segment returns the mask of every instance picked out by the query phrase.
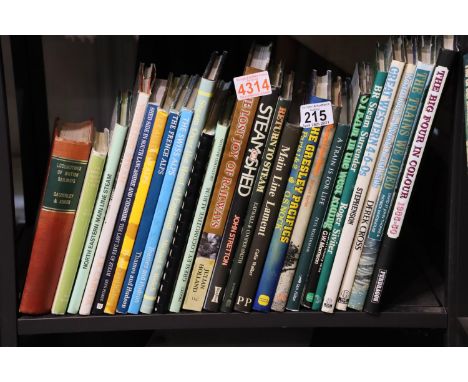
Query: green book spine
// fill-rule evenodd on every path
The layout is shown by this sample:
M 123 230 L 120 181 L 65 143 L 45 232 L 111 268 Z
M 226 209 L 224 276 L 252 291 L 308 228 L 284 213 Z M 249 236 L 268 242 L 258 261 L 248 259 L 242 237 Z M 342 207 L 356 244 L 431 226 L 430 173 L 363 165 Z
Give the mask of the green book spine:
M 218 123 L 215 134 L 214 141 L 207 168 L 197 205 L 190 233 L 188 237 L 187 244 L 183 257 L 180 270 L 174 289 L 169 309 L 170 312 L 176 313 L 180 311 L 183 301 L 188 282 L 203 226 L 208 208 L 213 187 L 224 146 L 225 141 L 229 126 Z
M 318 190 L 311 217 L 308 223 L 308 227 L 304 238 L 303 245 L 287 302 L 286 309 L 292 311 L 298 311 L 300 307 L 302 297 L 306 284 L 306 280 L 310 269 L 317 244 L 320 231 L 332 194 L 333 189 L 336 182 L 339 168 L 350 132 L 351 126 L 343 124 L 338 124 L 333 139 Z
M 106 213 L 113 187 L 115 179 L 127 133 L 128 127 L 116 123 L 112 134 L 110 147 L 97 199 L 83 251 L 75 283 L 68 307 L 67 312 L 71 314 L 77 314 L 79 310 L 91 267 Z
M 65 314 L 69 301 L 82 252 L 91 218 L 103 170 L 106 160 L 107 153 L 108 131 L 96 134 L 94 146 L 91 152 L 90 158 L 74 222 L 67 249 L 51 311 L 54 314 Z

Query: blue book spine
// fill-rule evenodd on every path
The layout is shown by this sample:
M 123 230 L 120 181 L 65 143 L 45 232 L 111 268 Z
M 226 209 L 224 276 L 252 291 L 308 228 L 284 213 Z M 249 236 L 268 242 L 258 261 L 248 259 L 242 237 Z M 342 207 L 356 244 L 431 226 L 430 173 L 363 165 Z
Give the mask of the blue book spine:
M 140 266 L 144 249 L 148 238 L 152 221 L 166 172 L 173 140 L 175 132 L 172 124 L 166 122 L 166 126 L 164 132 L 161 142 L 161 148 L 159 151 L 147 198 L 130 260 L 117 308 L 117 312 L 123 314 L 127 313 L 129 305 L 133 292 L 136 280 Z
M 266 312 L 270 311 L 271 306 L 286 254 L 298 211 L 301 203 L 303 194 L 315 156 L 322 129 L 322 127 L 304 128 L 297 150 L 280 209 L 262 273 L 252 308 L 257 311 Z
M 153 262 L 156 249 L 172 191 L 172 187 L 175 177 L 169 175 L 169 170 L 167 170 L 162 183 L 158 200 L 151 221 L 150 229 L 147 238 L 141 259 L 137 277 L 127 312 L 133 314 L 138 314 L 141 304 L 148 279 L 149 273 Z M 167 164 L 167 169 L 169 169 L 170 156 L 175 139 L 179 117 L 179 112 L 170 112 L 166 126 L 166 130 L 169 130 L 169 138 L 165 141 L 165 145 L 162 150 L 168 153 L 169 157 Z
M 174 231 L 176 226 L 180 211 L 180 204 L 174 205 L 171 200 L 168 205 L 163 227 L 160 236 L 155 256 L 140 309 L 140 312 L 149 314 L 153 311 L 167 258 L 174 235 Z M 176 177 L 178 176 L 179 168 L 186 143 L 193 115 L 193 111 L 188 109 L 182 109 L 181 114 L 173 149 L 169 161 L 167 175 L 168 179 L 172 179 L 172 185 L 168 181 L 167 193 L 173 197 L 182 199 L 186 190 L 186 184 L 175 184 Z
M 135 152 L 133 156 L 128 178 L 119 211 L 118 216 L 104 264 L 103 270 L 96 293 L 91 313 L 94 314 L 100 314 L 103 312 L 112 281 L 118 256 L 123 240 L 134 199 L 142 168 L 153 126 L 153 121 L 156 114 L 157 105 L 153 104 L 148 104 L 146 108 L 143 124 L 138 139 Z

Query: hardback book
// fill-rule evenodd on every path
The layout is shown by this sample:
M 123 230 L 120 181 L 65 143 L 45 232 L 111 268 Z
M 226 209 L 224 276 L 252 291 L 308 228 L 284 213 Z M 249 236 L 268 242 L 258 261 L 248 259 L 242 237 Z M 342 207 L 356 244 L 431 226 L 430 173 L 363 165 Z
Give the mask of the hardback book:
M 264 264 L 274 228 L 280 209 L 281 204 L 287 184 L 287 180 L 291 170 L 298 145 L 303 129 L 299 124 L 300 120 L 299 112 L 300 106 L 304 103 L 305 93 L 305 84 L 301 82 L 301 85 L 295 93 L 293 97 L 287 122 L 282 133 L 269 179 L 265 191 L 265 196 L 263 200 L 255 229 L 252 236 L 252 239 L 248 254 L 234 307 L 234 310 L 241 312 L 250 312 Z
M 357 147 L 353 156 L 348 176 L 354 178 L 353 188 L 349 206 L 341 233 L 341 236 L 338 244 L 325 295 L 322 310 L 325 312 L 333 312 L 347 261 L 352 240 L 353 223 L 356 218 L 356 211 L 359 199 L 366 195 L 362 195 L 362 189 L 358 182 L 359 176 L 359 168 L 363 159 L 369 136 L 380 98 L 384 87 L 387 73 L 382 66 L 375 74 L 374 82 L 370 94 L 360 132 L 357 142 Z
M 267 140 L 250 198 L 244 223 L 232 263 L 230 273 L 226 285 L 220 309 L 223 312 L 232 312 L 238 289 L 242 276 L 247 255 L 260 212 L 260 209 L 271 172 L 283 129 L 287 119 L 291 101 L 294 78 L 294 74 L 292 71 L 284 78 L 281 93 L 278 100 L 273 117 L 272 123 Z
M 304 292 L 309 271 L 312 265 L 313 258 L 318 242 L 319 235 L 332 194 L 337 178 L 340 166 L 351 129 L 351 125 L 347 123 L 347 119 L 341 116 L 335 132 L 318 191 L 311 217 L 309 221 L 297 267 L 289 295 L 286 307 L 287 310 L 295 311 L 299 310 Z
M 119 211 L 121 202 L 124 195 L 132 161 L 139 137 L 155 74 L 155 68 L 152 64 L 145 72 L 141 66 L 137 76 L 136 86 L 138 91 L 135 102 L 131 109 L 133 115 L 128 134 L 113 192 L 107 210 L 96 250 L 80 308 L 80 314 L 85 315 L 89 315 L 92 307 L 108 250 Z
M 226 52 L 219 54 L 215 51 L 211 56 L 208 64 L 198 89 L 194 107 L 194 113 L 185 146 L 184 151 L 180 160 L 179 170 L 175 181 L 176 184 L 186 185 L 188 181 L 189 173 L 191 166 L 192 166 L 201 132 L 206 119 L 216 82 L 222 68 L 226 56 Z M 138 314 L 144 297 L 144 293 L 154 258 L 151 258 L 151 251 L 145 251 L 146 255 L 141 263 L 138 273 L 137 283 L 131 298 L 129 312 L 133 314 Z M 167 205 L 167 209 L 175 210 L 178 203 L 182 203 L 182 199 L 178 196 L 169 201 L 171 206 Z
M 93 139 L 93 124 L 91 120 L 80 123 L 69 123 L 56 119 L 48 172 L 42 197 L 41 206 L 37 220 L 31 255 L 25 284 L 22 295 L 19 311 L 26 314 L 42 314 L 50 312 L 52 305 L 75 216 L 84 180 Z
M 160 149 L 166 147 L 160 144 L 165 131 L 165 117 L 159 119 L 157 114 L 155 121 L 143 167 L 133 206 L 130 214 L 129 223 L 126 231 L 109 294 L 106 304 L 105 313 L 115 313 L 128 267 L 134 245 L 145 205 L 148 195 L 150 185 Z M 174 148 L 167 164 L 167 173 L 172 167 L 171 159 L 177 144 L 181 141 L 185 144 L 186 134 L 183 133 L 189 129 L 184 129 L 181 125 L 185 126 L 186 117 L 182 111 L 179 119 L 174 141 Z M 184 100 L 189 98 L 195 84 L 196 78 L 192 78 L 189 82 L 182 75 L 178 85 L 179 92 L 184 92 L 178 97 Z M 176 106 L 176 111 L 180 108 Z
M 108 131 L 106 128 L 103 132 L 96 132 L 93 145 L 90 156 L 77 209 L 60 276 L 51 310 L 52 314 L 65 314 L 67 308 L 84 245 L 95 203 L 98 190 L 107 156 L 108 148 Z
M 353 307 L 362 310 L 378 253 L 386 224 L 399 180 L 398 174 L 402 171 L 405 158 L 419 115 L 423 96 L 429 83 L 433 65 L 420 63 L 417 68 L 418 72 L 414 75 L 415 65 L 407 64 L 401 86 L 403 89 L 406 74 L 408 67 L 412 69 L 414 79 L 400 121 L 398 129 L 381 184 L 378 197 L 375 201 L 375 206 L 373 216 L 368 227 L 368 232 L 364 244 L 357 270 L 350 301 Z M 394 110 L 399 109 L 398 98 Z M 415 97 L 418 98 L 415 104 Z
M 358 244 L 358 249 L 365 238 L 361 234 L 358 228 L 361 222 L 369 220 L 373 209 L 373 205 L 365 203 L 366 198 L 376 164 L 378 160 L 379 152 L 385 136 L 392 105 L 396 95 L 404 67 L 404 63 L 399 61 L 393 60 L 387 71 L 388 73 L 384 87 L 374 119 L 364 155 L 365 160 L 362 161 L 352 198 L 353 204 L 352 210 L 355 214 L 352 219 L 347 218 L 345 229 L 352 241 L 348 259 L 336 305 L 336 310 L 346 310 L 347 305 L 360 255 L 359 249 L 355 250 L 355 244 Z
M 246 150 L 252 126 L 258 105 L 259 99 L 256 97 L 237 101 L 234 111 L 230 129 L 219 168 L 219 172 L 214 185 L 213 194 L 201 236 L 199 245 L 183 306 L 187 310 L 201 311 L 204 302 L 214 265 L 219 249 L 224 228 L 238 178 L 240 173 L 241 163 Z M 246 64 L 244 75 L 252 74 L 266 69 L 269 63 L 271 51 L 271 46 L 253 45 Z
M 196 161 L 189 181 L 189 185 L 183 208 L 180 228 L 181 232 L 177 228 L 174 246 L 174 252 L 178 250 L 178 254 L 174 253 L 174 266 L 170 269 L 166 264 L 167 273 L 163 277 L 156 306 L 157 311 L 161 311 L 163 299 L 168 299 L 168 311 L 176 313 L 180 311 L 185 293 L 209 204 L 211 195 L 230 124 L 235 98 L 228 93 L 231 83 L 226 84 L 221 81 L 218 86 L 208 120 L 201 137 Z M 181 257 L 179 269 L 175 270 L 176 256 Z M 204 176 L 200 173 L 199 169 L 207 169 Z M 169 273 L 176 284 L 170 282 Z M 165 291 L 163 285 L 167 285 Z
M 171 72 L 168 78 L 166 91 L 163 99 L 158 109 L 158 113 L 156 119 L 164 119 L 161 121 L 155 121 L 155 128 L 157 123 L 158 127 L 162 127 L 164 133 L 160 145 L 159 152 L 161 153 L 159 165 L 157 169 L 159 175 L 162 179 L 162 183 L 159 191 L 157 203 L 153 214 L 150 218 L 151 222 L 151 226 L 147 236 L 147 240 L 145 244 L 145 249 L 151 239 L 151 235 L 154 234 L 154 217 L 158 211 L 160 217 L 162 213 L 157 207 L 161 208 L 163 197 L 163 193 L 167 190 L 167 186 L 168 170 L 168 165 L 170 158 L 173 149 L 179 121 L 180 117 L 180 111 L 176 108 L 176 104 L 188 79 L 188 75 L 184 75 L 174 78 Z M 112 302 L 112 306 L 107 304 L 108 299 L 105 295 L 103 301 L 105 305 L 105 312 L 109 314 L 114 314 L 119 296 L 117 292 Z M 143 252 L 141 263 L 145 262 L 145 252 Z M 169 197 L 171 192 L 169 189 Z M 109 261 L 108 265 L 112 264 Z
M 285 258 L 271 306 L 271 310 L 283 312 L 285 308 L 305 235 L 310 218 L 322 175 L 335 131 L 335 122 L 323 127 L 313 163 L 310 172 L 309 176 L 302 199 L 301 205 L 297 214 L 296 222 L 290 238 Z M 339 113 L 342 105 L 341 98 L 341 77 L 338 76 L 332 88 L 331 75 L 331 71 L 329 71 L 323 76 L 317 76 L 317 72 L 314 70 L 312 76 L 310 96 L 309 102 L 318 102 L 319 99 L 331 100 L 332 104 L 338 111 L 333 114 Z
M 174 203 L 174 200 L 182 200 L 186 189 L 186 184 L 176 182 L 176 178 L 181 170 L 183 173 L 186 169 L 179 169 L 180 164 L 186 142 L 189 132 L 194 112 L 193 109 L 196 96 L 196 89 L 199 83 L 199 76 L 193 76 L 188 87 L 182 104 L 181 115 L 174 145 L 168 165 L 167 176 L 168 181 L 172 179 L 172 193 L 168 192 L 164 197 L 168 196 L 168 205 L 155 253 L 154 259 L 149 276 L 140 311 L 146 313 L 150 313 L 153 311 L 156 298 L 167 257 L 180 210 L 180 202 Z
M 322 131 L 323 125 L 318 127 L 304 128 L 302 134 L 295 156 L 291 171 L 283 198 L 278 216 L 268 250 L 265 262 L 252 307 L 253 310 L 265 312 L 269 311 L 274 295 L 292 232 L 296 222 L 296 218 L 301 205 L 303 193 L 309 176 L 311 167 L 314 162 L 316 150 Z
M 441 50 L 439 54 L 433 74 L 419 119 L 411 146 L 407 153 L 406 165 L 401 175 L 401 180 L 392 209 L 373 274 L 364 310 L 370 313 L 378 313 L 385 290 L 386 283 L 391 274 L 391 266 L 396 254 L 396 246 L 404 221 L 406 212 L 425 148 L 430 132 L 448 76 L 456 61 L 456 52 L 448 50 Z
M 272 124 L 275 108 L 281 88 L 282 75 L 283 69 L 281 63 L 270 66 L 271 94 L 262 96 L 259 101 L 258 107 L 253 124 L 247 148 L 244 156 L 240 173 L 222 237 L 213 272 L 209 285 L 203 309 L 210 311 L 217 312 L 223 296 L 224 290 L 232 263 L 233 256 L 235 252 L 244 222 L 248 205 L 270 129 Z
M 82 254 L 75 282 L 67 310 L 67 313 L 73 314 L 77 314 L 79 310 L 92 263 L 108 205 L 112 191 L 117 170 L 128 129 L 129 107 L 131 92 L 121 92 L 116 102 L 115 113 L 115 123 L 111 125 L 111 129 L 109 135 L 110 145 L 100 187 L 97 197 Z

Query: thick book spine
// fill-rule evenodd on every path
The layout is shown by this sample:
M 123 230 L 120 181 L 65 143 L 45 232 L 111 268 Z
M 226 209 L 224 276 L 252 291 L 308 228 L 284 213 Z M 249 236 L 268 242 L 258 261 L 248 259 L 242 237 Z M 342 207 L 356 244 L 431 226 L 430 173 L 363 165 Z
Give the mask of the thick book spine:
M 84 247 L 77 275 L 68 307 L 67 312 L 71 314 L 77 314 L 80 307 L 95 252 L 110 198 L 115 178 L 126 136 L 128 128 L 119 124 L 115 124 L 112 134 L 110 146 L 104 171 L 96 203 Z
M 341 310 L 346 310 L 346 308 L 360 255 L 353 255 L 354 251 L 354 245 L 357 241 L 361 246 L 364 239 L 358 229 L 359 223 L 363 220 L 370 220 L 371 217 L 372 205 L 365 205 L 365 200 L 377 160 L 381 145 L 386 131 L 386 127 L 397 88 L 397 80 L 401 78 L 402 68 L 403 64 L 395 61 L 393 61 L 388 73 L 385 84 L 374 119 L 364 155 L 359 172 L 352 198 L 352 202 L 353 206 L 351 210 L 354 214 L 351 218 L 347 217 L 344 229 L 346 234 L 342 240 L 350 241 L 352 243 L 338 298 L 336 305 L 336 309 Z
M 227 217 L 224 231 L 214 268 L 203 307 L 205 310 L 217 312 L 223 296 L 224 290 L 232 263 L 233 258 L 244 223 L 248 205 L 257 174 L 273 118 L 276 103 L 278 99 L 279 89 L 275 88 L 270 95 L 265 96 L 260 99 L 248 144 L 243 160 L 243 164 L 234 195 L 228 217 Z
M 171 299 L 186 246 L 192 225 L 195 220 L 195 213 L 197 209 L 197 203 L 200 197 L 205 174 L 208 174 L 213 166 L 209 162 L 212 150 L 215 154 L 217 159 L 212 178 L 214 180 L 217 168 L 222 151 L 227 130 L 226 126 L 221 125 L 220 129 L 215 131 L 215 135 L 203 133 L 200 139 L 182 205 L 170 250 L 168 255 L 157 298 L 155 307 L 155 311 L 159 313 L 164 313 L 168 312 Z M 203 222 L 199 225 L 202 226 Z
M 338 172 L 342 159 L 350 132 L 351 125 L 338 124 L 333 139 L 316 198 L 311 216 L 307 226 L 307 230 L 303 241 L 303 245 L 289 295 L 286 310 L 298 311 L 300 307 L 302 297 L 305 289 L 307 277 L 312 264 L 313 258 L 318 241 L 320 231 L 332 194 L 337 178 Z
M 180 311 L 183 301 L 192 267 L 206 215 L 216 176 L 223 151 L 228 129 L 228 126 L 218 123 L 216 129 L 213 145 L 200 193 L 192 221 L 187 224 L 191 226 L 186 245 L 183 251 L 183 256 L 175 285 L 174 286 L 169 308 L 170 312 L 176 313 Z M 199 151 L 204 153 L 208 150 L 212 136 L 204 133 L 201 137 Z M 198 176 L 194 170 L 193 176 Z
M 143 293 L 146 287 L 148 276 L 155 254 L 155 250 L 158 243 L 163 222 L 166 214 L 167 208 L 172 192 L 175 176 L 169 174 L 169 164 L 174 144 L 179 118 L 179 112 L 171 111 L 167 119 L 165 130 L 165 140 L 162 142 L 164 145 L 161 150 L 165 153 L 161 162 L 165 169 L 165 173 L 157 203 L 151 221 L 151 225 L 142 255 L 140 266 L 127 313 L 137 314 L 143 297 Z
M 357 160 L 365 147 L 358 145 L 361 129 L 363 125 L 364 118 L 370 97 L 366 95 L 360 97 L 360 101 L 355 113 L 350 135 L 342 163 L 341 169 L 347 172 L 346 178 L 338 205 L 336 205 L 332 202 L 330 209 L 336 208 L 334 222 L 329 237 L 328 243 L 320 270 L 320 274 L 315 291 L 314 298 L 312 305 L 312 310 L 319 310 L 322 304 L 323 297 L 325 293 L 337 248 L 355 184 L 358 170 L 357 165 L 353 165 L 353 161 Z
M 362 253 L 356 273 L 355 283 L 357 295 L 353 297 L 354 291 L 351 294 L 350 301 L 354 307 L 358 307 L 358 310 L 362 310 L 369 285 L 380 246 L 380 244 L 399 180 L 399 176 L 403 170 L 403 166 L 409 144 L 414 133 L 421 107 L 421 100 L 429 81 L 432 68 L 432 65 L 425 65 L 427 69 L 423 73 L 419 70 L 414 79 L 408 99 L 401 119 L 381 185 L 378 197 L 375 202 L 374 214 L 369 226 L 367 236 L 364 242 Z M 399 107 L 397 102 L 395 108 Z M 403 85 L 404 77 L 401 81 Z M 417 103 L 414 102 L 416 97 Z
M 156 104 L 148 104 L 150 109 L 146 123 L 152 123 L 153 125 L 148 147 L 141 174 L 130 215 L 129 220 L 118 259 L 114 275 L 105 308 L 105 313 L 114 314 L 115 312 L 122 287 L 127 270 L 139 227 L 147 197 L 162 139 L 164 133 L 167 116 L 165 112 L 157 112 L 157 108 Z
M 340 167 L 327 212 L 318 236 L 318 242 L 312 265 L 308 277 L 307 286 L 305 292 L 305 299 L 308 304 L 313 304 L 325 261 L 325 256 L 329 248 L 329 244 L 335 241 L 334 235 L 339 235 L 339 224 L 336 220 L 340 221 L 342 217 L 342 211 L 344 207 L 340 202 L 344 194 L 347 177 L 359 133 L 369 99 L 368 95 L 360 95 L 358 101 L 346 147 L 340 165 Z
M 101 275 L 92 308 L 91 313 L 95 315 L 101 314 L 104 310 L 114 273 L 118 255 L 121 248 L 125 231 L 128 224 L 128 220 L 135 196 L 136 191 L 147 150 L 150 136 L 153 128 L 153 123 L 146 123 L 149 107 L 147 107 L 146 114 L 134 155 L 123 199 L 119 209 L 118 217 L 104 263 L 103 271 Z
M 250 312 L 257 288 L 258 282 L 262 271 L 270 241 L 279 212 L 281 203 L 287 184 L 287 180 L 290 173 L 299 142 L 303 129 L 298 125 L 287 122 L 285 126 L 278 148 L 270 177 L 265 192 L 265 197 L 263 201 L 258 219 L 248 254 L 235 305 L 234 310 L 241 312 Z
M 377 72 L 375 78 L 373 86 L 367 106 L 352 161 L 348 177 L 354 177 L 353 184 L 351 191 L 352 195 L 349 201 L 349 206 L 341 233 L 340 239 L 337 247 L 332 269 L 331 270 L 322 308 L 323 312 L 333 312 L 338 294 L 353 238 L 349 238 L 350 227 L 347 225 L 356 218 L 356 208 L 357 198 L 362 197 L 362 190 L 357 188 L 359 169 L 364 155 L 372 124 L 374 119 L 385 82 L 387 76 L 387 72 Z
M 289 293 L 292 283 L 310 218 L 322 175 L 325 167 L 325 163 L 327 159 L 336 129 L 334 123 L 323 127 L 315 157 L 303 195 L 301 205 L 298 212 L 295 224 L 286 253 L 286 255 L 271 306 L 271 310 L 281 312 L 285 310 L 286 305 Z
M 186 190 L 187 184 L 175 181 L 179 171 L 190 173 L 190 168 L 179 168 L 182 155 L 185 146 L 193 115 L 193 111 L 188 109 L 182 109 L 181 115 L 173 148 L 169 162 L 166 176 L 173 181 L 172 190 L 165 217 L 158 244 L 156 248 L 155 257 L 152 265 L 142 303 L 139 311 L 148 314 L 153 311 L 160 283 L 167 257 L 173 237 L 174 230 L 176 225 L 180 210 L 180 205 Z M 177 203 L 171 202 L 177 198 Z
M 78 206 L 62 268 L 53 303 L 51 310 L 52 314 L 65 314 L 69 301 L 78 267 L 91 218 L 107 154 L 107 150 L 100 152 L 93 147 L 89 160 Z M 107 140 L 107 131 L 103 133 L 96 133 L 95 142 L 105 139 Z
M 86 286 L 79 312 L 82 315 L 89 315 L 92 307 L 103 268 L 113 231 L 115 226 L 120 205 L 124 194 L 133 157 L 142 126 L 146 108 L 149 98 L 149 94 L 139 92 L 133 116 L 120 166 L 103 225 L 91 269 Z
M 58 135 L 58 130 L 56 126 L 55 131 L 48 172 L 36 227 L 29 266 L 20 306 L 19 311 L 26 314 L 41 314 L 50 312 L 61 270 L 82 188 L 91 148 L 91 142 L 79 142 L 61 139 Z
M 251 129 L 259 101 L 258 97 L 237 102 L 222 159 L 219 169 L 219 173 L 215 183 L 212 200 L 211 200 L 196 256 L 191 276 L 189 282 L 183 308 L 188 310 L 201 311 L 204 302 L 217 254 L 219 250 L 222 236 L 239 174 L 242 160 L 246 150 Z M 255 72 L 258 70 L 251 68 L 247 68 L 247 72 Z
M 124 281 L 117 308 L 118 313 L 127 314 L 129 305 L 134 289 L 144 250 L 147 241 L 156 207 L 159 197 L 166 172 L 172 143 L 174 136 L 174 130 L 170 128 L 166 128 L 167 118 L 167 113 L 163 113 L 166 118 L 162 123 L 164 132 L 161 141 L 154 170 L 139 227 L 137 235 Z
M 265 312 L 269 311 L 280 274 L 286 253 L 295 224 L 297 215 L 301 204 L 304 191 L 310 172 L 314 160 L 317 147 L 322 131 L 322 127 L 304 128 L 301 138 L 295 157 L 276 223 L 270 244 L 252 308 L 253 310 Z
M 237 295 L 239 284 L 241 280 L 244 269 L 246 258 L 257 222 L 266 187 L 270 176 L 281 135 L 288 113 L 291 100 L 280 98 L 278 101 L 273 119 L 273 124 L 268 136 L 266 145 L 262 157 L 260 165 L 247 209 L 244 226 L 242 227 L 241 234 L 232 264 L 231 269 L 220 308 L 221 312 L 231 312 Z
M 395 255 L 396 244 L 401 231 L 408 205 L 428 138 L 449 71 L 447 67 L 441 66 L 436 66 L 421 113 L 410 149 L 409 149 L 405 167 L 402 175 L 400 184 L 389 220 L 386 234 L 384 238 L 370 286 L 370 290 L 365 307 L 365 310 L 370 313 L 374 313 L 378 312 L 387 279 L 388 279 L 391 268 L 392 261 Z M 446 54 L 442 50 L 441 55 Z

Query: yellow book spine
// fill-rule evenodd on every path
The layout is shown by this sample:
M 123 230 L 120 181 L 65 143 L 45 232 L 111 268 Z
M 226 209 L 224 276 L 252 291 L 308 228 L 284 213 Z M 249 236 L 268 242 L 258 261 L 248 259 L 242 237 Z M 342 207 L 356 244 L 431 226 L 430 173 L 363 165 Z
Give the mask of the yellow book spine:
M 158 109 L 151 134 L 147 152 L 143 166 L 133 205 L 131 211 L 128 224 L 123 241 L 116 268 L 108 298 L 104 311 L 106 314 L 115 314 L 116 309 L 119 298 L 133 248 L 149 189 L 155 166 L 166 124 L 168 113 L 162 109 Z

